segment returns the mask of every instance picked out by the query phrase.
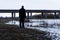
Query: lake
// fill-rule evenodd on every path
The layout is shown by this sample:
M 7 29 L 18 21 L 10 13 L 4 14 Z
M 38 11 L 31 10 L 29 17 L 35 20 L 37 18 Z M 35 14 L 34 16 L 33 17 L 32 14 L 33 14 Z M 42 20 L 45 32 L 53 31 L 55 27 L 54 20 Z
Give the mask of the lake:
M 60 19 L 30 19 L 29 18 L 30 22 L 25 22 L 24 26 L 25 24 L 25 28 L 29 28 L 38 30 L 47 32 L 51 33 L 48 35 L 52 37 L 52 40 L 60 40 Z M 19 21 L 10 21 L 5 24 L 11 24 L 20 26 L 19 25 Z

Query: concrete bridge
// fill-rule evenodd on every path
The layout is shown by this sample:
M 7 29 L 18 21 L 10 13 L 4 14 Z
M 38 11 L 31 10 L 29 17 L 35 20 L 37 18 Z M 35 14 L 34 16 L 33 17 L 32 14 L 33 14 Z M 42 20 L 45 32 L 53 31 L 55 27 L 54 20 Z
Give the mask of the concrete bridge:
M 60 10 L 26 10 L 27 15 L 29 18 L 29 12 L 32 17 L 32 13 L 41 13 L 42 16 L 45 15 L 46 19 L 48 15 L 46 14 L 50 13 L 54 13 L 54 18 L 55 16 L 56 18 L 57 12 L 60 19 Z M 14 17 L 15 19 L 15 13 L 19 13 L 19 10 L 13 10 L 3 9 L 5 10 L 0 10 L 0 13 L 11 13 L 13 19 Z

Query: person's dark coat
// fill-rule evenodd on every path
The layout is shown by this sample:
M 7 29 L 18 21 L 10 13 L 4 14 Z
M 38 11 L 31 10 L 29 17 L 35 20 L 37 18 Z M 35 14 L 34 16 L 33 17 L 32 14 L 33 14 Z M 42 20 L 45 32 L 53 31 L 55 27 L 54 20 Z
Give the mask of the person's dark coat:
M 19 17 L 21 20 L 22 21 L 26 18 L 26 14 L 24 13 L 26 13 L 24 8 L 21 8 L 19 11 Z

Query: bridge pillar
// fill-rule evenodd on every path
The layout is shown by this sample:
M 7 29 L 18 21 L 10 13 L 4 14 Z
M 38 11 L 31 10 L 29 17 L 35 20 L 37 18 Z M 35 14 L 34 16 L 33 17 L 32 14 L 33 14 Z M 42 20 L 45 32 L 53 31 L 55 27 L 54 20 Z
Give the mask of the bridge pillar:
M 15 19 L 15 12 L 14 14 L 14 21 Z
M 16 24 L 14 23 L 16 22 L 13 22 L 14 19 L 15 21 L 15 13 L 13 11 L 12 13 L 12 23 Z
M 12 17 L 12 24 L 13 22 L 13 12 L 11 13 Z
M 13 12 L 11 13 L 12 15 L 12 21 L 13 19 Z
M 27 12 L 27 17 L 29 20 L 29 12 Z
M 45 18 L 47 18 L 47 13 L 45 13 Z
M 43 19 L 43 13 L 42 11 L 41 16 Z
M 14 14 L 14 21 L 15 19 L 15 12 Z M 14 23 L 15 25 L 15 22 Z
M 56 12 L 54 12 L 54 18 L 56 18 Z
M 30 16 L 32 17 L 32 12 L 30 12 Z
M 59 13 L 59 20 L 60 18 L 60 11 Z

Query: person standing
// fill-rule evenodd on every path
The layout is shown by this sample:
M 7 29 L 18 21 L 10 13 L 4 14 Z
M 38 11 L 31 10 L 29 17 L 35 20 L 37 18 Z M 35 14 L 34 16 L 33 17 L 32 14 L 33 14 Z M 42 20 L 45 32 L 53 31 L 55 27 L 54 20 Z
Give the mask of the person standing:
M 19 11 L 19 15 L 20 21 L 19 19 L 20 24 L 20 28 L 22 28 L 23 27 L 24 29 L 24 23 L 26 16 L 26 12 L 24 8 L 24 7 L 23 5 Z

